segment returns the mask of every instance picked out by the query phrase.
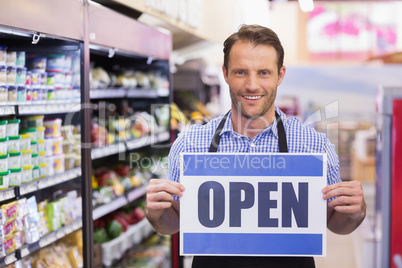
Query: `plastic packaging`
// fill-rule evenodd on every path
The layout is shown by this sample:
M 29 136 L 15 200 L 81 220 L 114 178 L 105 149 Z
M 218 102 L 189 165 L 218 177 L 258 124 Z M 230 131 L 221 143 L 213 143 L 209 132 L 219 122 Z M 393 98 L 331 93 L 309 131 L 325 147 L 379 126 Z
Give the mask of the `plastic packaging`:
M 65 157 L 65 169 L 67 170 L 71 169 L 75 167 L 75 154 L 66 154 Z
M 37 153 L 33 153 L 32 151 L 32 156 L 31 161 L 32 165 L 37 166 L 38 164 L 39 159 L 38 158 L 39 155 Z
M 7 154 L 4 154 L 0 155 L 0 172 L 4 172 L 8 170 L 8 159 L 9 155 Z
M 7 152 L 19 152 L 20 150 L 20 137 L 19 135 L 17 136 L 10 136 L 8 137 L 7 148 Z
M 17 186 L 21 185 L 21 179 L 22 173 L 21 175 L 22 169 L 23 168 L 19 168 L 17 169 L 10 169 L 9 182 L 9 186 Z
M 33 141 L 37 141 L 37 129 L 35 128 L 30 128 L 28 129 L 24 129 L 19 132 L 22 134 L 29 134 L 30 136 L 30 140 Z
M 4 85 L 0 85 L 0 103 L 2 104 L 6 104 L 8 100 L 8 91 L 6 86 Z
M 8 98 L 8 104 L 13 103 L 17 101 L 17 94 L 16 87 L 13 85 L 9 85 L 11 86 L 7 86 Z
M 46 156 L 52 156 L 53 154 L 53 138 L 48 138 L 46 139 L 45 140 L 45 148 Z
M 38 139 L 37 142 L 38 147 L 37 150 L 38 148 L 38 153 L 42 152 L 46 152 L 46 146 L 45 139 Z
M 47 166 L 47 170 L 48 176 L 53 176 L 55 174 L 54 167 L 54 157 L 52 156 L 47 156 L 46 159 Z
M 38 71 L 32 71 L 31 74 L 31 85 L 34 86 L 40 86 L 42 81 L 41 79 L 42 75 L 42 73 Z
M 5 138 L 6 136 L 6 129 L 8 121 L 6 120 L 0 120 L 0 139 Z
M 24 86 L 18 86 L 17 89 L 17 102 L 26 102 L 27 100 L 27 88 Z
M 23 151 L 21 150 L 26 150 L 31 149 L 31 141 L 30 134 L 21 134 L 20 137 L 21 137 L 20 142 L 20 150 Z
M 29 85 L 24 86 L 26 87 L 26 100 L 27 102 L 31 102 L 32 100 L 32 89 L 30 85 L 28 86 Z
M 33 179 L 33 165 L 25 165 L 27 166 L 23 166 L 22 168 L 21 183 L 27 183 L 32 181 Z
M 7 125 L 6 132 L 6 136 L 17 136 L 19 133 L 19 125 L 21 121 L 20 119 L 11 119 L 13 120 L 8 120 Z
M 56 118 L 56 119 L 49 120 L 45 120 L 44 122 L 45 130 L 45 137 L 48 138 L 58 137 L 61 136 L 61 127 L 62 121 L 60 118 Z
M 32 83 L 32 73 L 31 71 L 27 71 L 26 74 L 25 80 L 24 82 L 25 86 L 30 87 Z
M 9 186 L 9 175 L 10 171 L 8 170 L 6 171 L 4 171 L 0 172 L 0 187 L 1 191 L 3 189 L 7 189 Z
M 57 155 L 53 156 L 53 163 L 54 173 L 57 174 L 65 172 L 65 155 L 63 154 L 59 154 L 61 155 Z
M 38 86 L 32 86 L 32 101 L 40 101 L 42 98 L 42 89 Z
M 9 153 L 8 162 L 8 168 L 11 169 L 17 169 L 21 167 L 21 152 L 17 151 L 19 152 L 13 152 Z
M 25 65 L 25 61 L 26 61 L 25 57 L 26 55 L 25 51 L 18 51 L 16 54 L 16 66 L 19 67 L 24 67 Z
M 8 51 L 7 54 L 6 64 L 9 66 L 16 66 L 16 64 L 17 52 L 15 51 Z
M 17 68 L 16 69 L 16 85 L 25 85 L 27 76 L 27 68 L 23 67 L 19 67 Z
M 35 116 L 31 116 L 23 118 L 23 119 L 21 123 L 21 129 L 25 129 L 34 128 L 43 127 L 43 125 L 44 115 L 37 115 Z
M 3 65 L 0 65 L 0 82 L 1 84 L 5 84 L 6 83 L 7 71 L 7 66 Z M 1 50 L 0 53 L 1 55 Z
M 45 127 L 41 126 L 39 127 L 37 127 L 36 130 L 37 136 L 37 140 L 42 139 L 46 138 L 45 137 Z
M 8 154 L 7 153 L 7 149 L 8 137 L 3 137 L 5 138 L 0 138 L 0 155 Z
M 48 176 L 48 170 L 47 163 L 40 163 L 39 166 L 39 172 L 40 178 L 43 178 Z
M 16 83 L 16 67 L 11 66 L 7 66 L 7 68 L 6 81 L 7 85 L 15 85 Z
M 42 72 L 42 73 L 46 71 L 46 67 L 47 59 L 46 57 L 32 56 L 29 59 L 30 64 L 28 65 L 30 70 L 34 70 L 37 71 Z
M 53 143 L 52 144 L 52 154 L 54 155 L 58 155 L 63 153 L 63 138 L 61 135 L 60 137 L 56 137 L 52 139 Z
M 7 46 L 4 45 L 0 45 L 0 64 L 6 64 L 7 58 Z
M 24 165 L 31 165 L 32 163 L 32 153 L 30 149 L 28 150 L 21 150 L 21 163 Z
M 39 151 L 38 154 L 38 164 L 46 163 L 46 152 L 42 151 Z
M 37 154 L 38 152 L 38 148 L 37 141 L 31 141 L 31 146 L 32 154 Z
M 34 166 L 33 171 L 33 180 L 36 180 L 40 178 L 40 171 L 39 166 Z
M 53 55 L 49 55 L 47 61 L 47 71 L 53 71 L 60 72 L 64 71 L 65 65 L 65 55 L 63 54 L 51 54 Z

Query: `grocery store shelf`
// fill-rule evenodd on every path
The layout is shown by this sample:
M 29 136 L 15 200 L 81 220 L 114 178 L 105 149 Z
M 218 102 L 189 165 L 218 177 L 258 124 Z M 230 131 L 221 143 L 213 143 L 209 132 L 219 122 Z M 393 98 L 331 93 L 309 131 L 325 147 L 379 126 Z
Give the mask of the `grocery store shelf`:
M 160 88 L 156 89 L 150 88 L 131 88 L 127 89 L 121 88 L 108 88 L 104 89 L 90 89 L 90 99 L 102 99 L 125 98 L 149 98 L 149 99 L 169 96 L 170 93 L 168 88 Z
M 41 238 L 38 241 L 28 245 L 25 245 L 21 248 L 5 256 L 0 258 L 0 268 L 4 267 L 17 261 L 35 252 L 36 252 L 50 244 L 58 240 L 79 229 L 82 228 L 82 219 L 78 219 L 73 222 L 61 228 L 56 231 L 52 232 Z
M 3 115 L 15 115 L 15 106 L 11 105 L 1 105 L 0 108 L 0 114 Z
M 101 244 L 102 252 L 102 261 L 104 265 L 108 267 L 112 264 L 114 260 L 120 259 L 125 252 L 127 250 L 135 245 L 139 245 L 142 240 L 150 235 L 154 230 L 150 223 L 149 223 L 147 219 L 144 219 L 134 225 L 131 225 L 126 231 L 118 237 L 110 241 Z
M 93 148 L 91 150 L 91 157 L 93 160 L 116 154 L 125 152 L 126 150 L 126 148 L 123 142 L 119 142 L 121 143 L 117 143 L 109 145 L 105 147 Z
M 63 113 L 76 112 L 80 110 L 81 106 L 79 102 L 63 102 L 55 101 L 51 103 L 37 104 L 20 104 L 15 107 L 18 107 L 18 115 L 21 115 L 48 114 Z
M 15 192 L 16 191 L 15 188 L 17 187 L 10 187 L 10 188 L 3 190 L 0 191 L 0 202 L 7 200 L 12 199 L 16 197 Z
M 118 209 L 139 198 L 145 194 L 146 190 L 146 186 L 142 184 L 142 186 L 135 188 L 127 193 L 125 194 L 127 195 L 120 196 L 108 203 L 104 205 L 98 207 L 93 210 L 93 220 L 99 219 L 103 216 L 108 214 Z

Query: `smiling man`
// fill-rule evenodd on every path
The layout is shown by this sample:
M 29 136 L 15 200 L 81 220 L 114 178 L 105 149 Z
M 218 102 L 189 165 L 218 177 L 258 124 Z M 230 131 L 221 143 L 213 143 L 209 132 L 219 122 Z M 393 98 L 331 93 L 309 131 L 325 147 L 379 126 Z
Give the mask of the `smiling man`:
M 194 125 L 180 135 L 173 144 L 169 154 L 169 177 L 165 180 L 151 180 L 147 190 L 146 216 L 159 233 L 172 234 L 179 231 L 179 199 L 185 190 L 184 186 L 180 183 L 180 164 L 179 157 L 181 153 L 203 153 L 207 152 L 234 153 L 327 153 L 327 186 L 322 191 L 324 200 L 327 200 L 327 227 L 332 231 L 339 234 L 347 234 L 356 229 L 365 217 L 366 209 L 361 183 L 357 181 L 342 182 L 340 178 L 338 158 L 334 147 L 324 135 L 307 126 L 295 118 L 287 118 L 285 114 L 275 106 L 277 88 L 285 77 L 286 69 L 283 64 L 284 52 L 279 38 L 271 29 L 257 25 L 244 25 L 224 42 L 224 63 L 222 68 L 226 83 L 229 85 L 232 109 L 225 115 L 210 121 L 205 125 Z M 195 256 L 192 267 L 288 267 L 315 267 L 313 257 L 269 257 Z

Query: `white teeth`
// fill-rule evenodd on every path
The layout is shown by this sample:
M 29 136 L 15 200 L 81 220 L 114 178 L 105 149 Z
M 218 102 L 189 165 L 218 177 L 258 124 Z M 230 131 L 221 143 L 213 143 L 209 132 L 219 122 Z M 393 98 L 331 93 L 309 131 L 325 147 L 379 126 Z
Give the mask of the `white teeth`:
M 261 98 L 263 96 L 244 96 L 244 98 L 252 100 L 256 100 Z

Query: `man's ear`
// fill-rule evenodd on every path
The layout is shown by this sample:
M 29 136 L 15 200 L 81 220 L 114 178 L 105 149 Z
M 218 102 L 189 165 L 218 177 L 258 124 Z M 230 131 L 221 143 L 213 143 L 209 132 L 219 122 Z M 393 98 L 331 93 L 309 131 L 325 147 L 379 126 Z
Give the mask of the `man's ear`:
M 223 64 L 222 66 L 222 70 L 224 78 L 226 82 L 227 84 L 228 82 L 228 75 L 227 70 Z
M 282 66 L 279 72 L 278 77 L 277 86 L 279 86 L 282 82 L 285 76 L 286 72 L 286 67 L 284 66 Z

